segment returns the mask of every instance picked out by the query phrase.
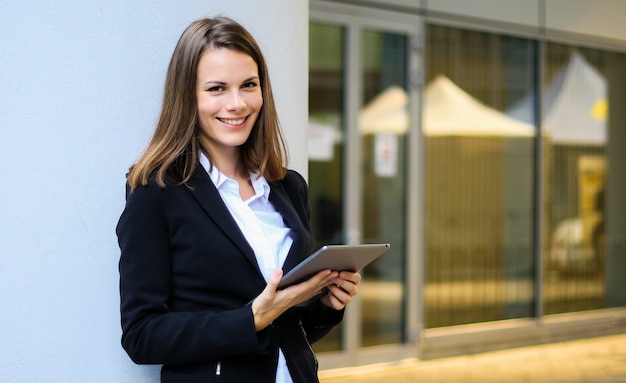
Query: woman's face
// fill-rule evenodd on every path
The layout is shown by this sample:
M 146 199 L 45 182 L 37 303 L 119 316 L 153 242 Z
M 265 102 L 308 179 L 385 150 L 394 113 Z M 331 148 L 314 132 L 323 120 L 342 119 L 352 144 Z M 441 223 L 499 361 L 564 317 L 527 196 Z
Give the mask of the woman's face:
M 237 153 L 240 145 L 246 142 L 255 123 L 263 103 L 263 99 L 257 65 L 251 57 L 244 53 L 224 48 L 205 51 L 200 58 L 197 71 L 196 93 L 201 142 L 206 147 L 218 158 L 223 158 Z

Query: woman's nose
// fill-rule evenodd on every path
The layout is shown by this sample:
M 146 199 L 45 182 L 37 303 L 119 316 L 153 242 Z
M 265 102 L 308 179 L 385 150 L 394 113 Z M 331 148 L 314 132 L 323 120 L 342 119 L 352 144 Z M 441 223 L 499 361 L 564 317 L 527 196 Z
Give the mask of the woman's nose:
M 235 110 L 242 109 L 246 107 L 246 103 L 244 98 L 242 96 L 238 90 L 233 90 L 230 95 L 229 98 L 228 102 L 227 109 L 231 110 Z

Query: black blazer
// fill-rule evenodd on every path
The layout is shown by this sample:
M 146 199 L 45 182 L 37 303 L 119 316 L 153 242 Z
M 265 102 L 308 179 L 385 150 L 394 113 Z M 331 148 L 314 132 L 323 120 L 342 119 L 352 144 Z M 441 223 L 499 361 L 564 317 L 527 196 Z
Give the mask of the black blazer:
M 161 382 L 245 382 L 274 383 L 279 347 L 283 350 L 289 370 L 295 383 L 317 382 L 317 361 L 309 344 L 328 334 L 332 327 L 341 321 L 343 313 L 327 307 L 318 300 L 305 307 L 291 308 L 267 328 L 259 332 L 255 331 L 251 307 L 246 304 L 259 295 L 266 285 L 253 252 L 203 167 L 198 166 L 187 186 L 170 183 L 162 189 L 153 178 L 147 186 L 140 186 L 127 195 L 127 203 L 116 228 L 121 254 L 119 265 L 120 279 L 122 346 L 134 362 L 144 364 L 162 364 Z M 311 253 L 313 241 L 309 221 L 308 189 L 305 181 L 296 171 L 288 171 L 285 180 L 270 183 L 270 200 L 283 217 L 293 236 L 293 244 L 283 267 L 285 273 Z

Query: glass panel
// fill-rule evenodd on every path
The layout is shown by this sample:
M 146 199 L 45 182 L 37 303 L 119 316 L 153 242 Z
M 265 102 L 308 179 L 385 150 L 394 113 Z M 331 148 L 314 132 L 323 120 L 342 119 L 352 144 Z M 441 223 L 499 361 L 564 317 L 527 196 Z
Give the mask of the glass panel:
M 362 33 L 363 93 L 363 108 L 360 113 L 359 126 L 362 145 L 362 243 L 391 242 L 390 251 L 363 270 L 364 278 L 360 288 L 362 307 L 361 311 L 362 337 L 361 345 L 368 346 L 403 342 L 404 329 L 404 268 L 406 201 L 405 193 L 407 185 L 405 164 L 408 126 L 408 98 L 406 90 L 407 78 L 407 36 L 375 31 L 366 31 Z
M 343 58 L 344 46 L 344 28 L 322 24 L 311 23 L 309 33 L 309 185 L 312 227 L 316 241 L 316 249 L 326 244 L 344 243 L 343 226 L 343 192 L 344 144 L 343 137 L 345 129 L 344 122 L 344 62 Z M 341 325 L 314 345 L 316 351 L 340 350 L 341 346 Z
M 607 96 L 607 176 L 605 193 L 604 224 L 604 235 L 598 235 L 598 246 L 600 252 L 604 251 L 604 274 L 606 307 L 626 306 L 626 279 L 624 275 L 626 268 L 626 192 L 626 173 L 623 168 L 626 163 L 626 111 L 626 84 L 626 53 L 606 52 L 606 60 L 603 72 L 607 80 L 608 91 Z M 609 109 L 608 105 L 613 105 Z
M 425 136 L 425 227 L 426 249 L 425 324 L 427 328 L 533 316 L 534 312 L 533 197 L 534 119 L 535 43 L 529 40 L 432 25 L 427 28 L 426 63 L 426 83 L 423 106 L 423 132 Z
M 622 278 L 615 275 L 607 280 L 607 207 L 606 198 L 608 170 L 607 150 L 611 141 L 608 123 L 609 105 L 624 105 L 624 76 L 614 71 L 615 81 L 609 81 L 607 74 L 612 63 L 624 60 L 622 55 L 596 50 L 579 48 L 557 44 L 547 44 L 545 54 L 544 102 L 542 124 L 544 132 L 544 166 L 546 206 L 543 217 L 547 233 L 544 245 L 544 312 L 550 314 L 604 308 L 607 304 L 607 283 L 612 282 L 611 293 L 622 294 L 615 303 L 624 305 L 625 286 Z M 612 253 L 611 262 L 619 262 L 623 256 L 623 230 L 614 226 L 617 249 L 621 246 L 621 254 L 617 251 Z M 616 113 L 612 126 L 624 126 L 624 114 Z M 613 93 L 622 97 L 615 100 L 609 99 L 609 85 L 620 89 Z M 623 212 L 624 198 L 616 196 L 614 202 Z M 610 175 L 623 184 L 624 176 L 615 171 Z

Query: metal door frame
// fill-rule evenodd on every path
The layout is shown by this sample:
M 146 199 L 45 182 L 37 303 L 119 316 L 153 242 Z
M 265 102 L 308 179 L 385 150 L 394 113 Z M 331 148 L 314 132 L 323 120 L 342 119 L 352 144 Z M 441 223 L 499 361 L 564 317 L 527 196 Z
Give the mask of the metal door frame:
M 344 93 L 346 123 L 344 199 L 344 231 L 349 237 L 348 242 L 359 242 L 361 215 L 361 164 L 361 145 L 357 129 L 358 115 L 361 106 L 361 32 L 367 28 L 403 34 L 408 37 L 409 44 L 408 83 L 410 123 L 408 137 L 407 178 L 406 203 L 408 208 L 405 225 L 406 238 L 405 261 L 406 267 L 404 304 L 406 308 L 404 343 L 371 347 L 360 347 L 360 301 L 358 296 L 346 309 L 342 339 L 343 349 L 337 352 L 325 352 L 318 355 L 321 369 L 335 368 L 394 361 L 417 357 L 418 346 L 423 326 L 423 304 L 422 293 L 424 282 L 423 268 L 424 262 L 424 250 L 423 209 L 418 209 L 423 203 L 423 145 L 421 131 L 421 97 L 423 85 L 423 21 L 420 16 L 315 0 L 310 0 L 310 21 L 340 26 L 346 30 Z

